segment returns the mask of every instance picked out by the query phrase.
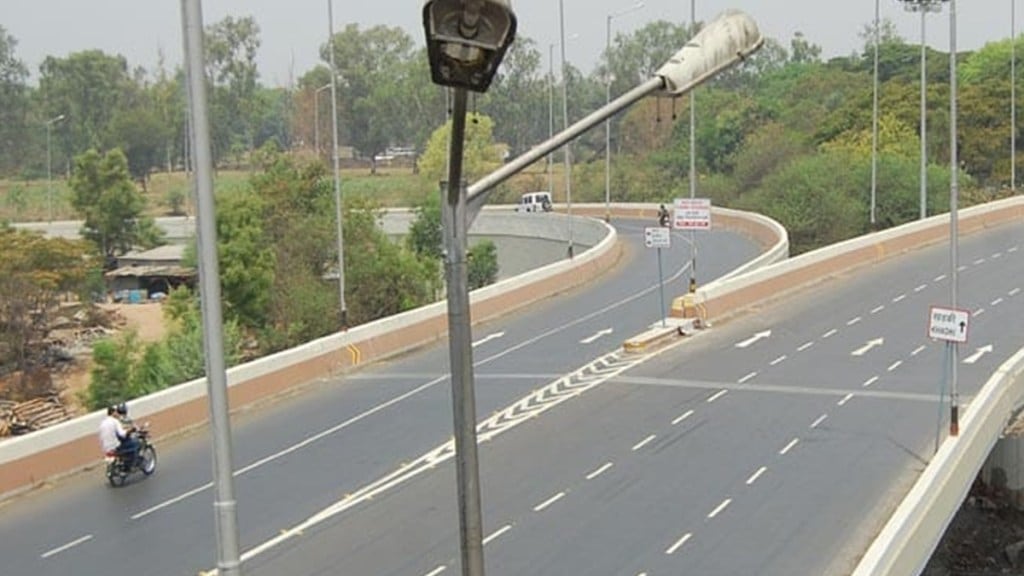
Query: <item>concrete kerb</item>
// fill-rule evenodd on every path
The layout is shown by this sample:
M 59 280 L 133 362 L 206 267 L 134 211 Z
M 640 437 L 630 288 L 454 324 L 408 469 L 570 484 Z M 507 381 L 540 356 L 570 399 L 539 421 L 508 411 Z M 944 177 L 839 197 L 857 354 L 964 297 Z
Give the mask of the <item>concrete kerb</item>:
M 915 576 L 921 573 L 940 539 L 959 508 L 981 467 L 1002 431 L 1024 399 L 1024 348 L 1002 365 L 990 378 L 980 392 L 964 410 L 960 436 L 946 438 L 917 481 L 865 553 L 852 576 Z

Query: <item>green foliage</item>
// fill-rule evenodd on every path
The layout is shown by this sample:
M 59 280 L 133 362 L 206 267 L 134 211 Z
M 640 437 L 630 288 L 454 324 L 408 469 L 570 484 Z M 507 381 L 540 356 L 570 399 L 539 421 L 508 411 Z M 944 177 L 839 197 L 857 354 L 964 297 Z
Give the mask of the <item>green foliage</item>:
M 137 339 L 132 333 L 119 341 L 107 340 L 96 342 L 93 347 L 93 365 L 90 383 L 85 392 L 85 402 L 89 409 L 97 410 L 134 397 L 132 382 L 133 358 L 137 344 Z
M 473 245 L 467 253 L 468 260 L 467 280 L 470 291 L 480 288 L 495 282 L 499 271 L 497 260 L 497 250 L 495 244 L 489 240 L 484 240 Z
M 466 120 L 463 161 L 463 177 L 468 181 L 472 181 L 487 174 L 497 168 L 501 162 L 501 154 L 493 139 L 493 130 L 494 122 L 489 117 L 474 113 L 468 113 Z M 447 179 L 447 162 L 451 129 L 452 125 L 450 121 L 433 132 L 419 163 L 421 176 L 428 182 L 436 183 Z
M 160 242 L 159 234 L 150 217 L 143 215 L 145 200 L 135 188 L 128 174 L 127 161 L 123 153 L 117 149 L 103 155 L 92 149 L 76 158 L 75 171 L 70 183 L 73 193 L 72 204 L 84 221 L 83 236 L 97 245 L 101 253 L 108 258 L 126 253 L 136 245 L 151 246 Z
M 427 196 L 423 202 L 415 208 L 416 217 L 410 226 L 406 240 L 408 248 L 422 258 L 435 261 L 440 260 L 443 254 L 443 234 L 441 217 L 440 194 L 433 194 Z
M 15 50 L 18 41 L 0 24 L 0 173 L 12 173 L 27 160 L 27 155 L 31 152 L 30 147 L 25 145 L 25 135 L 28 130 L 29 92 L 27 84 L 28 71 L 23 62 L 16 57 Z

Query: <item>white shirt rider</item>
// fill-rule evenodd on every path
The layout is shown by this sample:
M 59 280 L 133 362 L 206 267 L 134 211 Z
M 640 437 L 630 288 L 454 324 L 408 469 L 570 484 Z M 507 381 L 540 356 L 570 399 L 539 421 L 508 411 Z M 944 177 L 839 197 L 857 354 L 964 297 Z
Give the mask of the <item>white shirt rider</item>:
M 112 407 L 99 426 L 99 438 L 104 454 L 110 454 L 117 450 L 122 440 L 127 434 L 119 419 L 115 415 Z

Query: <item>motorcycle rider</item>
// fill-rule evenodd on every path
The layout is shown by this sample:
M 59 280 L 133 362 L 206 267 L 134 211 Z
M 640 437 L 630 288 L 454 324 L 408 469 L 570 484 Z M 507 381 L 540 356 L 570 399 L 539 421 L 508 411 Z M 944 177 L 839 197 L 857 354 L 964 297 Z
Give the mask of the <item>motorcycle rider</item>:
M 124 402 L 107 408 L 107 415 L 101 422 L 99 428 L 99 439 L 104 455 L 117 455 L 134 464 L 138 459 L 139 441 L 133 435 L 135 428 L 127 418 L 127 407 Z M 123 421 L 128 423 L 127 429 Z
M 670 220 L 668 211 L 664 204 L 661 204 L 658 213 L 659 222 L 661 226 L 668 226 Z

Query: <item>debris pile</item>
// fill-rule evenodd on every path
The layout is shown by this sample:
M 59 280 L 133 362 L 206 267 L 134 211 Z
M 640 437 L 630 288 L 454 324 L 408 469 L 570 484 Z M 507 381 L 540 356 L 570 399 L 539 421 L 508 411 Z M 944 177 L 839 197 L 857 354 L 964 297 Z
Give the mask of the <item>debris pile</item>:
M 20 435 L 68 420 L 71 416 L 57 394 L 45 397 L 38 397 L 22 402 L 16 402 L 0 400 L 0 436 Z

